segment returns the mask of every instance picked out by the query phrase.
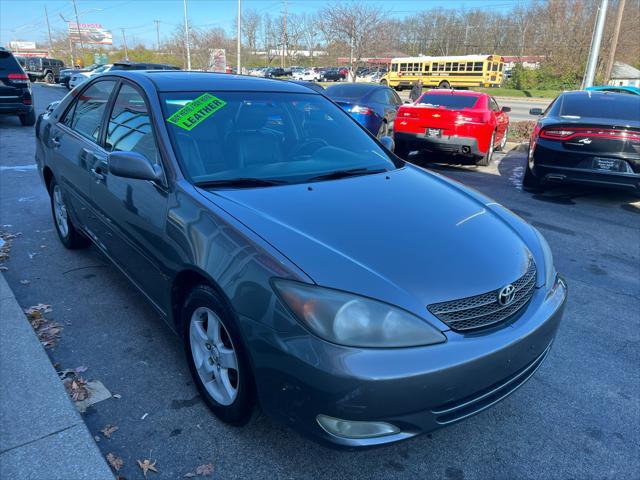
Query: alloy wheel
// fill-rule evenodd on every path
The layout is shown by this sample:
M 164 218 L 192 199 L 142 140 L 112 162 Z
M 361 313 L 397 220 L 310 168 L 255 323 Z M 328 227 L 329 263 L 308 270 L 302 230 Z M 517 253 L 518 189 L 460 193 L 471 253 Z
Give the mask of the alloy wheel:
M 211 309 L 204 307 L 199 307 L 192 313 L 189 329 L 191 352 L 195 367 L 207 393 L 219 404 L 227 406 L 232 404 L 238 396 L 239 382 L 238 358 L 230 336 L 220 318 Z
M 68 215 L 66 205 L 64 201 L 60 187 L 57 185 L 55 185 L 53 191 L 54 208 L 55 218 L 56 224 L 60 232 L 61 236 L 66 238 L 69 234 L 69 230 Z

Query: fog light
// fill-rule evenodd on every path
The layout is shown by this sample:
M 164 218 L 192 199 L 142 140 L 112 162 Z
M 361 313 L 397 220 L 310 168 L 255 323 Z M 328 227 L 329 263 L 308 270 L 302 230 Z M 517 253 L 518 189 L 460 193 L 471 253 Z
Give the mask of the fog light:
M 385 436 L 400 433 L 400 429 L 395 426 L 385 422 L 350 421 L 336 418 L 320 414 L 316 418 L 319 424 L 324 430 L 333 435 L 346 438 L 357 439 L 371 438 Z

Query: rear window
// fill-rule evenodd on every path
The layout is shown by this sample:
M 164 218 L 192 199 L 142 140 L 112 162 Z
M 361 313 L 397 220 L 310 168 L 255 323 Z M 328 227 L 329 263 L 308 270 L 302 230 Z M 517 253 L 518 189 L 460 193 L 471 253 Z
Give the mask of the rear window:
M 561 117 L 570 118 L 580 118 L 584 117 L 601 118 L 630 121 L 640 121 L 640 96 L 621 95 L 613 93 L 585 93 L 583 94 L 572 94 L 561 96 L 556 104 L 553 114 Z
M 458 109 L 471 108 L 476 104 L 478 97 L 469 95 L 458 95 L 436 94 L 431 94 L 427 93 L 420 98 L 419 103 L 429 105 L 435 107 L 442 107 L 454 110 Z
M 367 95 L 372 92 L 371 86 L 365 85 L 336 85 L 327 87 L 326 91 L 326 95 L 330 98 L 352 98 L 350 99 L 360 98 Z
M 0 71 L 18 72 L 22 72 L 21 68 L 17 61 L 11 53 L 12 52 L 4 51 L 0 50 Z

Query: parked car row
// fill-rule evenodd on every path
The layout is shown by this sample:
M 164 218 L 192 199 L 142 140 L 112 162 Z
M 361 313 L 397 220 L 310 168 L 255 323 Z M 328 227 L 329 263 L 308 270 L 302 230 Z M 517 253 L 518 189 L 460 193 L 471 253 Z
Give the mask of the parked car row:
M 135 62 L 123 61 L 121 62 L 115 62 L 112 64 L 103 65 L 88 71 L 81 71 L 74 74 L 68 82 L 68 88 L 71 89 L 76 87 L 95 75 L 108 72 L 112 70 L 180 70 L 180 68 L 172 65 L 140 62 Z

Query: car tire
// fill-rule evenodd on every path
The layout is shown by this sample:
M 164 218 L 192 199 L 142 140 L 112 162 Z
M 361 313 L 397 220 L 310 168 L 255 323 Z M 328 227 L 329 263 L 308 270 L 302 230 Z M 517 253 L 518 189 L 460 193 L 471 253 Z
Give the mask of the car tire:
M 36 121 L 36 117 L 34 108 L 31 111 L 25 114 L 19 115 L 19 117 L 20 121 L 23 126 L 31 126 L 35 125 Z
M 232 310 L 217 292 L 211 286 L 202 284 L 196 287 L 190 292 L 182 308 L 181 321 L 185 350 L 191 374 L 203 399 L 212 412 L 225 423 L 236 426 L 242 426 L 250 421 L 255 410 L 256 401 L 254 382 L 247 352 Z
M 534 193 L 540 192 L 544 190 L 544 185 L 542 181 L 536 177 L 534 175 L 529 166 L 528 162 L 527 162 L 524 175 L 523 174 L 522 185 L 523 190 Z
M 381 80 L 380 83 L 382 85 L 387 86 L 388 84 L 389 83 L 385 80 Z
M 48 84 L 53 84 L 55 79 L 54 80 L 54 75 L 50 72 L 48 72 L 44 77 L 44 81 Z
M 449 82 L 445 81 L 442 81 L 438 86 L 439 89 L 449 89 L 451 88 Z
M 61 242 L 66 249 L 79 249 L 87 247 L 90 243 L 89 239 L 79 232 L 71 220 L 63 193 L 55 178 L 52 178 L 49 187 L 50 194 L 52 215 L 56 231 Z
M 495 140 L 495 130 L 492 134 L 489 144 L 489 147 L 487 153 L 479 159 L 477 160 L 476 164 L 479 166 L 489 166 L 493 157 Z

